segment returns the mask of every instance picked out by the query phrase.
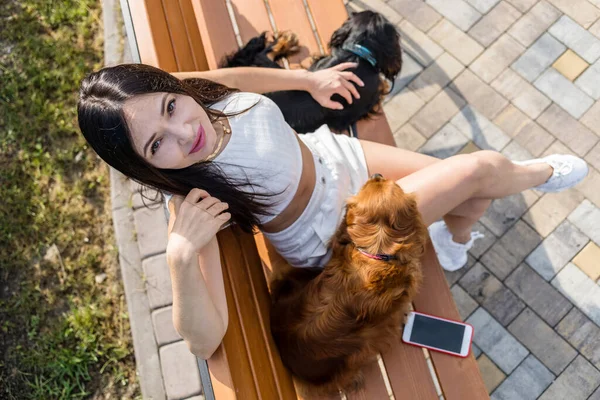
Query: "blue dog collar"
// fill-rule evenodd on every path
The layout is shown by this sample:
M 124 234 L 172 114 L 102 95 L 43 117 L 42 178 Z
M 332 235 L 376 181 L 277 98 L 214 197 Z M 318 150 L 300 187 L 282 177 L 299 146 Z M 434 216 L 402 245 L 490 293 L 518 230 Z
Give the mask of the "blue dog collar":
M 375 68 L 376 68 L 377 63 L 375 58 L 370 50 L 363 46 L 358 44 L 349 45 L 343 44 L 342 49 L 350 52 L 363 59 L 369 63 Z

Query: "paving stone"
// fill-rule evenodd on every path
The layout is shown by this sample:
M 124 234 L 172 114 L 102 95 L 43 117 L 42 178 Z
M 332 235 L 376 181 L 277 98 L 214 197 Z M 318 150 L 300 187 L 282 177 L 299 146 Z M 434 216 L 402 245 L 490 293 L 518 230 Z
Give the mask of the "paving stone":
M 201 384 L 199 370 L 197 364 L 196 358 L 189 350 L 184 341 L 181 341 L 163 346 L 159 349 L 161 363 L 161 367 L 168 399 L 179 399 L 199 394 L 201 391 Z
M 519 366 L 498 388 L 491 396 L 491 400 L 535 400 L 551 384 L 555 377 L 543 364 L 532 355 L 529 355 Z
M 518 259 L 512 254 L 500 243 L 496 242 L 480 259 L 481 263 L 496 276 L 500 279 L 504 279 L 516 268 L 519 263 Z
M 583 125 L 573 118 L 561 108 L 554 103 L 538 118 L 537 122 L 551 133 L 564 144 L 567 144 L 578 156 L 584 156 L 598 142 L 599 138 L 592 132 Z
M 167 225 L 163 208 L 158 207 L 154 208 L 141 208 L 133 212 L 138 244 L 140 251 L 140 255 L 142 259 L 155 254 L 165 251 L 167 242 Z
M 409 84 L 409 88 L 424 100 L 428 102 L 461 72 L 465 68 L 462 64 L 448 53 L 444 53 L 437 59 Z
M 520 263 L 542 240 L 541 236 L 525 223 L 520 220 L 499 239 L 499 243 L 513 255 Z
M 166 254 L 163 253 L 153 257 L 148 258 L 141 262 L 145 275 L 145 284 L 150 306 L 153 309 L 166 306 L 173 303 L 170 273 L 166 260 Z
M 556 327 L 556 331 L 561 335 L 585 357 L 598 368 L 600 365 L 600 328 L 590 320 L 582 313 L 578 309 L 574 307 L 569 313 Z
M 390 100 L 410 83 L 414 79 L 422 72 L 424 68 L 409 54 L 403 51 L 403 63 L 401 72 L 396 79 L 394 85 L 391 92 L 386 96 L 386 101 Z
M 485 385 L 489 394 L 506 378 L 506 375 L 484 354 L 477 359 L 478 366 Z
M 566 399 L 573 400 L 585 400 L 600 384 L 600 372 L 581 356 L 578 356 L 573 362 L 550 386 L 539 399 L 544 400 Z
M 521 15 L 519 11 L 508 3 L 504 2 L 500 2 L 496 7 L 481 19 L 469 30 L 468 34 L 475 39 L 481 44 L 486 47 L 490 45 L 508 29 Z
M 548 32 L 578 54 L 587 62 L 591 64 L 600 58 L 600 40 L 583 28 L 576 22 L 567 16 L 562 16 L 549 30 Z
M 526 308 L 510 325 L 507 329 L 523 344 L 548 368 L 556 375 L 560 374 L 577 355 L 577 352 L 549 326 L 530 309 Z
M 466 146 L 465 146 L 456 154 L 470 154 L 479 151 L 481 151 L 481 149 L 475 145 L 472 141 L 469 141 Z
M 506 69 L 497 79 L 492 82 L 491 86 L 506 98 L 510 100 L 514 105 L 527 114 L 530 118 L 535 119 L 540 116 L 543 111 L 551 104 L 551 101 L 543 94 L 511 69 Z
M 172 306 L 168 306 L 152 311 L 152 318 L 156 339 L 158 346 L 174 342 L 183 339 L 176 330 L 173 325 Z
M 532 6 L 538 2 L 538 0 L 507 0 L 507 2 L 511 4 L 523 13 L 528 11 Z
M 412 151 L 415 151 L 421 147 L 426 141 L 426 139 L 409 123 L 407 123 L 394 133 L 394 137 L 395 141 L 397 147 L 405 149 Z
M 447 158 L 456 154 L 468 143 L 468 139 L 454 126 L 451 124 L 446 124 L 420 148 L 419 152 L 442 159 Z
M 407 20 L 403 20 L 398 26 L 402 36 L 401 42 L 403 50 L 409 53 L 420 65 L 427 66 L 443 53 L 443 49 L 426 35 Z
M 449 286 L 453 285 L 469 270 L 477 263 L 476 259 L 470 254 L 468 254 L 468 258 L 467 263 L 464 267 L 458 270 L 450 272 L 451 271 L 443 271 Z
M 600 388 L 596 390 L 587 400 L 600 400 Z
M 600 169 L 600 141 L 588 154 L 584 159 L 588 164 L 597 169 Z
M 509 143 L 510 137 L 471 106 L 467 104 L 450 122 L 462 132 L 465 137 L 473 141 L 480 149 L 496 150 L 500 151 Z
M 476 222 L 473 226 L 472 231 L 478 231 L 484 235 L 483 239 L 476 240 L 473 246 L 469 251 L 470 254 L 477 258 L 483 254 L 496 242 L 497 238 L 486 226 L 479 222 Z
M 381 14 L 385 17 L 393 24 L 398 24 L 402 20 L 402 16 L 389 6 L 386 2 L 379 0 L 359 0 L 358 2 L 362 6 L 360 10 L 357 10 L 357 12 L 363 11 L 365 8 L 377 12 Z M 356 3 L 357 1 L 355 0 L 351 3 Z
M 589 32 L 593 34 L 597 37 L 600 37 L 600 20 L 597 20 L 588 30 Z
M 450 289 L 462 320 L 464 321 L 478 306 L 477 302 L 470 297 L 468 293 L 463 290 L 459 285 L 455 285 Z
M 396 131 L 406 123 L 412 116 L 418 112 L 425 103 L 421 98 L 408 89 L 404 89 L 390 100 L 384 104 L 383 108 L 392 132 Z
M 473 342 L 471 346 L 471 351 L 473 355 L 476 359 L 479 358 L 479 357 L 482 353 L 481 349 L 476 345 Z
M 547 148 L 552 144 L 555 139 L 551 134 L 534 122 L 532 122 L 523 127 L 514 140 L 530 153 L 536 157 L 537 157 Z
M 470 4 L 478 11 L 483 14 L 487 13 L 498 4 L 500 0 L 465 0 Z
M 447 51 L 465 65 L 469 65 L 477 56 L 483 52 L 484 48 L 474 40 L 451 23 L 443 18 L 437 25 L 428 32 L 429 37 L 436 41 Z
M 514 70 L 529 82 L 533 82 L 565 52 L 566 47 L 556 39 L 547 33 L 545 33 L 525 52 L 519 58 L 511 67 Z
M 584 198 L 583 195 L 574 189 L 569 189 L 559 193 L 544 194 L 527 212 L 522 218 L 534 228 L 541 236 L 546 237 L 562 222 L 567 218 L 570 213 L 579 205 Z
M 546 238 L 526 259 L 527 264 L 537 271 L 543 278 L 549 281 L 586 245 L 589 239 L 574 225 L 568 221 L 564 221 L 557 227 L 555 231 Z
M 492 120 L 502 112 L 509 102 L 488 85 L 482 81 L 467 68 L 448 86 L 467 101 L 466 102 L 489 120 Z
M 559 140 L 555 140 L 552 145 L 545 150 L 543 154 L 542 152 L 542 157 L 544 157 L 553 154 L 568 154 L 576 156 L 576 154 Z M 541 191 L 540 194 L 542 194 Z
M 598 135 L 600 135 L 600 102 L 596 102 L 585 114 L 579 121 L 583 124 Z M 593 149 L 590 153 L 595 151 Z
M 600 287 L 583 272 L 573 264 L 569 263 L 563 270 L 558 273 L 551 283 L 556 288 L 564 295 L 589 318 L 596 324 L 600 326 Z
M 539 2 L 526 14 L 509 29 L 508 33 L 524 46 L 529 47 L 561 16 L 561 12 L 546 1 L 543 0 Z M 519 7 L 514 0 L 512 2 L 518 9 Z M 524 0 L 530 2 L 532 0 Z
M 573 260 L 573 263 L 581 269 L 585 273 L 594 281 L 597 281 L 600 277 L 600 247 L 593 242 L 591 240 Z
M 588 176 L 580 183 L 575 187 L 577 191 L 583 194 L 586 198 L 592 202 L 598 207 L 600 207 L 600 190 L 597 189 L 600 187 L 600 173 L 596 170 L 594 168 L 590 168 Z M 593 239 L 598 243 L 599 243 L 598 239 Z M 597 237 L 597 232 L 594 237 Z
M 514 195 L 495 200 L 484 215 L 480 220 L 481 222 L 497 236 L 501 236 L 512 226 L 516 223 L 519 219 L 536 201 L 538 197 L 532 190 L 527 191 Z
M 205 400 L 205 397 L 202 395 L 197 395 L 199 396 L 195 396 L 184 399 L 186 400 Z
M 576 21 L 580 25 L 586 29 L 600 17 L 600 10 L 585 0 L 549 0 L 553 5 Z
M 406 0 L 391 0 L 386 3 L 403 17 L 409 21 L 419 29 L 426 32 L 442 18 L 441 15 L 428 5 L 422 1 Z
M 600 245 L 600 209 L 589 201 L 587 198 L 568 216 L 568 220 L 572 223 L 588 237 L 598 245 Z
M 598 79 L 600 79 L 600 61 L 598 61 L 595 63 L 584 72 L 581 75 L 575 82 L 576 85 L 593 98 L 597 100 L 600 99 L 600 83 L 598 83 Z
M 556 70 L 549 69 L 534 82 L 534 86 L 540 90 L 574 117 L 578 119 L 593 105 L 594 100 L 588 96 L 580 89 Z
M 509 104 L 494 120 L 493 122 L 506 133 L 511 137 L 515 137 L 523 127 L 530 123 L 532 120 L 528 117 L 520 110 L 513 105 L 514 104 Z
M 573 81 L 578 77 L 588 68 L 589 64 L 575 53 L 572 50 L 568 49 L 553 65 L 554 68 L 571 81 Z
M 470 67 L 472 71 L 480 77 L 484 81 L 489 83 L 499 75 L 503 70 L 509 66 L 525 51 L 524 47 L 509 35 L 505 34 L 484 51 L 473 63 Z
M 427 138 L 430 138 L 464 106 L 465 102 L 460 96 L 450 89 L 446 88 L 437 95 L 418 112 L 411 120 L 411 124 L 422 134 Z
M 522 161 L 529 160 L 535 158 L 532 154 L 516 142 L 513 140 L 502 150 L 501 154 L 511 160 L 516 161 Z
M 470 316 L 466 322 L 474 326 L 474 342 L 504 373 L 509 374 L 523 361 L 528 354 L 528 350 L 522 345 L 484 309 L 480 307 Z
M 535 271 L 525 264 L 522 264 L 503 282 L 514 292 L 532 309 L 551 326 L 555 326 L 572 308 L 572 304 L 553 287 L 538 275 Z
M 460 286 L 476 301 L 480 304 L 504 326 L 508 325 L 525 307 L 524 303 L 508 289 L 481 264 L 477 263 L 474 267 L 467 272 L 459 281 Z
M 426 0 L 426 2 L 434 8 L 441 14 L 459 28 L 466 31 L 480 19 L 481 15 L 478 11 L 466 2 L 462 0 Z

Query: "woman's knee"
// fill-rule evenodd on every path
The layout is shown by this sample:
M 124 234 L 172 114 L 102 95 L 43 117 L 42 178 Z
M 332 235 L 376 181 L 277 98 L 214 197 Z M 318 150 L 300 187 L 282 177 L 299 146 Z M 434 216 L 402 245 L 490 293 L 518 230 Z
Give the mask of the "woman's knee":
M 487 151 L 481 151 L 477 152 L 455 156 L 460 166 L 462 178 L 471 181 L 479 187 L 486 187 L 492 184 L 496 175 L 496 160 L 498 153 Z
M 488 199 L 478 198 L 471 198 L 460 205 L 448 214 L 464 217 L 470 218 L 474 220 L 478 220 L 486 211 L 491 204 L 492 200 Z

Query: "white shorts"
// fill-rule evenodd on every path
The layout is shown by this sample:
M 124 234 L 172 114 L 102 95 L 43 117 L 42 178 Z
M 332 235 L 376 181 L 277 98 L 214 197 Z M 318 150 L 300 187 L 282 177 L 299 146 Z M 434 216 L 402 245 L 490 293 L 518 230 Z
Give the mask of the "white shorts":
M 347 198 L 357 193 L 368 178 L 368 172 L 365 157 L 359 140 L 344 135 L 332 133 L 325 124 L 313 133 L 299 135 L 300 139 L 304 142 L 311 151 L 314 157 L 316 173 L 316 181 L 314 190 L 307 206 L 301 215 L 293 224 L 282 231 L 274 233 L 262 233 L 271 242 L 281 256 L 287 259 L 290 264 L 296 267 L 324 267 L 331 257 L 329 243 L 341 222 L 345 212 L 345 203 Z

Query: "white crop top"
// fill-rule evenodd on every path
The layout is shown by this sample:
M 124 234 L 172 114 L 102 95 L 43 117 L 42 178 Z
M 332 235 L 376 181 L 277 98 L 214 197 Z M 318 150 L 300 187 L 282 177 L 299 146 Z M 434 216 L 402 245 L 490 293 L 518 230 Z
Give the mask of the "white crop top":
M 260 223 L 265 224 L 274 218 L 288 206 L 297 190 L 302 172 L 302 156 L 300 146 L 293 130 L 287 123 L 277 105 L 267 97 L 251 93 L 234 93 L 226 99 L 214 104 L 211 108 L 220 110 L 228 114 L 249 109 L 238 115 L 228 117 L 232 133 L 229 141 L 223 150 L 213 161 L 219 165 L 227 177 L 236 180 L 247 181 L 253 183 L 252 189 L 244 186 L 243 190 L 253 190 L 258 194 L 276 194 L 265 200 L 274 205 L 269 210 L 274 215 L 258 216 Z

